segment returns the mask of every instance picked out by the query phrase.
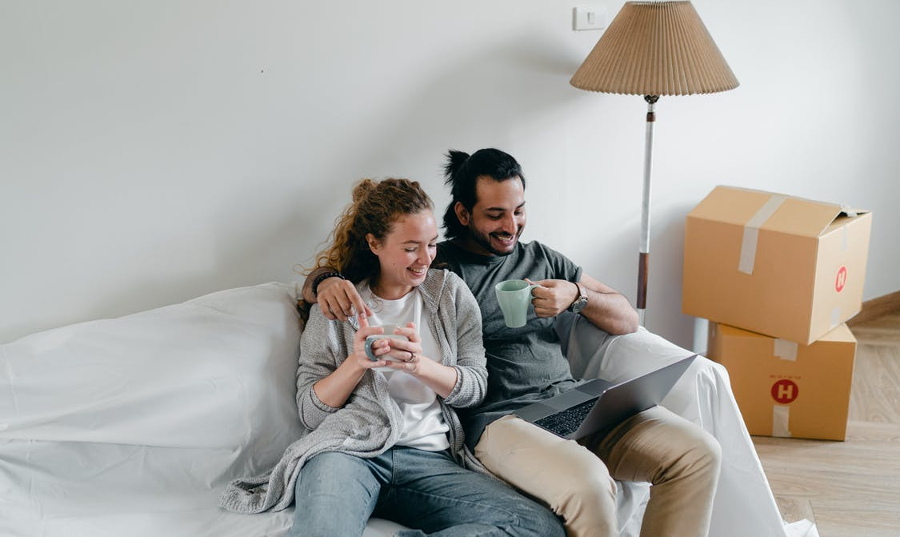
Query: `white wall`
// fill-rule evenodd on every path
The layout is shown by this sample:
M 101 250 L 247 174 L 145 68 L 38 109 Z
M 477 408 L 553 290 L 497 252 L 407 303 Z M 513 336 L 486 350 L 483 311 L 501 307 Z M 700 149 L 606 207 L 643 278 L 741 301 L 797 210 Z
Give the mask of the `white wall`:
M 603 5 L 612 19 L 621 1 L 482 0 L 369 2 L 224 1 L 4 0 L 0 8 L 0 342 L 69 322 L 124 314 L 182 300 L 214 290 L 272 280 L 300 280 L 291 267 L 311 261 L 348 198 L 350 184 L 362 176 L 405 176 L 422 180 L 442 212 L 448 198 L 440 178 L 441 154 L 451 147 L 468 151 L 494 145 L 519 158 L 529 178 L 527 240 L 543 240 L 570 256 L 591 274 L 635 298 L 645 104 L 641 98 L 596 94 L 573 89 L 567 82 L 601 33 L 571 31 L 571 8 L 577 4 Z M 892 0 L 694 0 L 694 4 L 742 84 L 737 90 L 716 95 L 662 98 L 657 108 L 648 328 L 688 347 L 692 344 L 694 320 L 679 313 L 683 217 L 714 185 L 722 183 L 777 191 L 871 209 L 875 215 L 865 299 L 900 290 L 900 254 L 895 236 L 900 229 L 900 152 L 895 148 L 900 112 L 892 91 L 900 85 L 899 36 L 890 26 L 900 17 L 900 4 Z

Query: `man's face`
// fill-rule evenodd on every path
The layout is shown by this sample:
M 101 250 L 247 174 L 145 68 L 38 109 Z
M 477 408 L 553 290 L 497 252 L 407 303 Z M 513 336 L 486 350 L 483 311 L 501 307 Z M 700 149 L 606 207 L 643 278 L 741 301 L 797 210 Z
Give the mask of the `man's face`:
M 523 230 L 526 222 L 524 187 L 520 178 L 516 177 L 502 181 L 497 181 L 487 176 L 480 176 L 476 183 L 476 202 L 470 213 L 458 202 L 455 207 L 457 216 L 462 224 L 467 227 L 469 234 L 466 241 L 466 247 L 472 251 L 486 255 L 497 255 L 504 256 L 512 253 Z

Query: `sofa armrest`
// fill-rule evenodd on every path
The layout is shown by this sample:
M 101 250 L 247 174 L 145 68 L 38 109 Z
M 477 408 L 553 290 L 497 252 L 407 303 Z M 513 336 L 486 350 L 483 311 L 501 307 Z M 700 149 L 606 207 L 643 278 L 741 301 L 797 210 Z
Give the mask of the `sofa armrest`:
M 686 357 L 692 353 L 641 327 L 634 333 L 623 335 L 611 335 L 595 326 L 581 316 L 567 313 L 557 322 L 557 330 L 561 339 L 563 351 L 569 362 L 572 373 L 576 378 L 601 378 L 613 382 L 630 378 L 643 374 Z M 722 368 L 717 364 L 711 364 L 715 367 Z
M 663 402 L 663 406 L 706 430 L 716 438 L 722 449 L 722 468 L 713 511 L 710 536 L 748 537 L 785 535 L 784 523 L 733 394 L 728 373 L 723 366 L 704 357 L 697 357 Z M 574 377 L 579 378 L 602 378 L 614 382 L 631 378 L 669 364 L 693 353 L 641 327 L 632 334 L 613 336 L 599 329 L 581 316 L 567 313 L 557 319 L 557 329 Z M 634 516 L 639 517 L 643 511 L 641 507 Z

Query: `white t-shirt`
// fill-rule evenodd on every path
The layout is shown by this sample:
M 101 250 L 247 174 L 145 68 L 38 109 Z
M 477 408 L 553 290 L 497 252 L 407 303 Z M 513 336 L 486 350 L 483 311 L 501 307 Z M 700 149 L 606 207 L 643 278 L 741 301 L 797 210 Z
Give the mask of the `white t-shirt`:
M 446 434 L 450 428 L 444 421 L 439 402 L 434 391 L 410 374 L 385 367 L 376 369 L 375 374 L 383 374 L 388 382 L 390 394 L 400 407 L 403 417 L 403 430 L 397 444 L 429 451 L 439 451 L 449 448 L 449 442 Z M 418 330 L 424 355 L 436 361 L 440 361 L 440 349 L 428 323 L 422 320 L 423 300 L 417 288 L 398 300 L 385 300 L 373 294 L 367 281 L 361 291 L 361 295 L 374 314 L 368 319 L 369 326 L 395 325 L 405 327 L 408 322 L 413 322 Z

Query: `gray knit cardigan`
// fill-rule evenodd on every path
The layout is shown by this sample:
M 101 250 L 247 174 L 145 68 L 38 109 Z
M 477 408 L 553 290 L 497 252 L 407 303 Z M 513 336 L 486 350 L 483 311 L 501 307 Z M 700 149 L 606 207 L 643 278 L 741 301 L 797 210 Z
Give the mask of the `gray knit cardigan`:
M 401 433 L 401 411 L 390 395 L 384 375 L 368 370 L 342 408 L 330 407 L 318 399 L 312 387 L 315 382 L 333 372 L 352 351 L 354 335 L 358 328 L 357 322 L 328 321 L 315 304 L 301 336 L 301 351 L 297 376 L 297 403 L 304 434 L 287 448 L 281 459 L 271 471 L 259 477 L 229 482 L 219 499 L 219 506 L 239 514 L 283 510 L 292 504 L 296 480 L 301 477 L 301 468 L 308 459 L 319 453 L 331 451 L 342 452 L 365 458 L 376 457 L 393 446 Z M 454 409 L 477 406 L 484 398 L 487 382 L 486 360 L 482 340 L 481 317 L 477 302 L 463 281 L 455 274 L 446 270 L 430 269 L 423 284 L 419 287 L 424 303 L 423 311 L 440 347 L 442 364 L 457 368 L 457 383 L 447 398 L 439 399 L 444 419 L 449 426 L 448 437 L 451 451 L 459 464 L 482 472 L 486 471 L 465 446 L 462 427 Z

